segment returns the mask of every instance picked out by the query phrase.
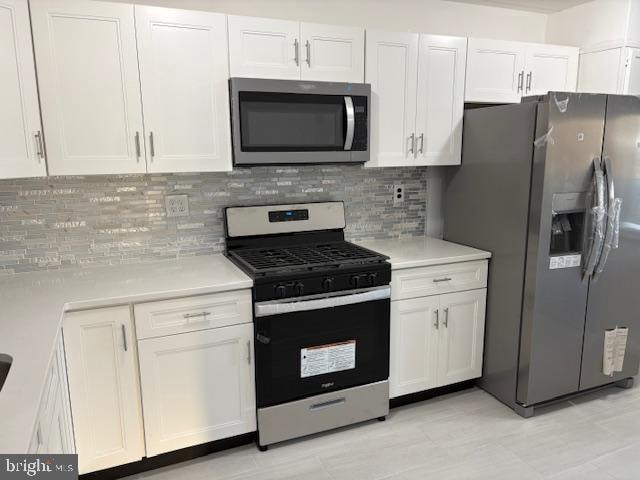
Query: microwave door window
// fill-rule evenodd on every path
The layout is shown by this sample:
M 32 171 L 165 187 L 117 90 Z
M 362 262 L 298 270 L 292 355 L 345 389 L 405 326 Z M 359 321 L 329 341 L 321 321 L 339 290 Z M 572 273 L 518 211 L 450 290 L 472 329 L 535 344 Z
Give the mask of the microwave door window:
M 241 145 L 243 151 L 338 151 L 344 149 L 345 122 L 345 111 L 343 98 L 336 96 L 276 94 L 270 93 L 240 93 Z

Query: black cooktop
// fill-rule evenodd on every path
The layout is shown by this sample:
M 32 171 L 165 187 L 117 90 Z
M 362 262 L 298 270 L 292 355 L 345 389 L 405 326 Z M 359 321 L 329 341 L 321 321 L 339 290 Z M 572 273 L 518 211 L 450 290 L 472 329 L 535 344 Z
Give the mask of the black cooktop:
M 324 243 L 277 246 L 262 248 L 241 248 L 228 251 L 228 255 L 249 273 L 255 275 L 263 275 L 321 269 L 349 267 L 379 263 L 386 261 L 388 257 L 365 248 L 346 241 L 337 241 Z

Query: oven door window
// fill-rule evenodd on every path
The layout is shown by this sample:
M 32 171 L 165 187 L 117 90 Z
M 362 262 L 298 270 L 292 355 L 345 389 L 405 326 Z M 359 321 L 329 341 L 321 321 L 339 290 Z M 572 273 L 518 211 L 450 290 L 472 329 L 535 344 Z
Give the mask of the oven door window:
M 258 407 L 264 407 L 323 393 L 388 379 L 389 373 L 389 333 L 390 299 L 383 299 L 363 303 L 317 310 L 288 313 L 256 318 L 256 378 Z
M 344 150 L 346 127 L 346 110 L 343 96 L 277 93 L 267 92 L 239 92 L 241 150 L 247 152 L 336 151 Z

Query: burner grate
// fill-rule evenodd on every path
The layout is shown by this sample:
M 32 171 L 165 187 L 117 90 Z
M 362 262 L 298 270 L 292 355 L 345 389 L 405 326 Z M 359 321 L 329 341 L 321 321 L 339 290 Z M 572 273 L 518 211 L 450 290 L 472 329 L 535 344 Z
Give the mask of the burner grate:
M 385 261 L 387 257 L 354 244 L 342 241 L 321 244 L 303 245 L 295 245 L 284 247 L 260 248 L 255 249 L 251 248 L 233 250 L 228 253 L 237 259 L 256 274 L 264 274 L 279 271 L 289 271 L 307 269 L 312 269 L 320 267 L 335 267 Z

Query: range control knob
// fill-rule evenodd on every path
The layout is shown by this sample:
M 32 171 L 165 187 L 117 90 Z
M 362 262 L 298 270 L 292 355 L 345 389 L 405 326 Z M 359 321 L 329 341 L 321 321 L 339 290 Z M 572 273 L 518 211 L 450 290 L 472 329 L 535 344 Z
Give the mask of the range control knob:
M 371 273 L 367 275 L 368 282 L 370 286 L 375 286 L 377 278 L 377 273 Z
M 301 296 L 304 294 L 304 284 L 300 282 L 297 282 L 294 287 L 296 295 Z
M 284 285 L 277 285 L 275 288 L 275 293 L 277 298 L 285 298 L 287 293 L 287 287 Z
M 333 279 L 331 278 L 325 278 L 322 283 L 322 286 L 325 291 L 331 291 L 333 287 Z
M 358 275 L 353 275 L 350 280 L 350 284 L 355 288 L 359 288 L 360 284 L 360 276 Z

